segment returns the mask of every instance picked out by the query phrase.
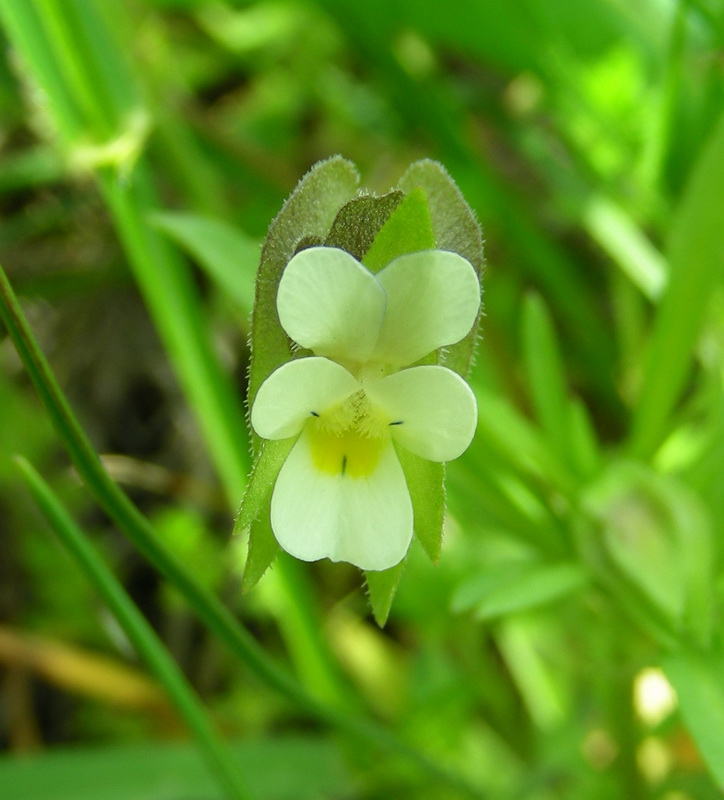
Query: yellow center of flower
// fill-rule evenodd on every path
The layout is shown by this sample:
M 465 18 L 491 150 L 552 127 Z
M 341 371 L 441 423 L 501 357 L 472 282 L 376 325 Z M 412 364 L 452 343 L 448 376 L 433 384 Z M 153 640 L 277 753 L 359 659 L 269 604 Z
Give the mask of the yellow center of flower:
M 369 476 L 376 468 L 383 450 L 389 439 L 388 427 L 372 406 L 362 390 L 336 407 L 321 413 L 312 410 L 308 428 L 312 461 L 317 469 L 328 474 L 359 478 Z

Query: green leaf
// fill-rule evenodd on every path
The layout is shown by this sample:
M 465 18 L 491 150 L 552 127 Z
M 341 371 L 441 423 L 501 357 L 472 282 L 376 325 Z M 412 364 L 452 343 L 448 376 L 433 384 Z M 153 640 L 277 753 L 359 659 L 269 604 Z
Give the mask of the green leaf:
M 236 504 L 245 486 L 250 464 L 248 434 L 241 398 L 213 348 L 209 320 L 200 298 L 189 266 L 168 240 L 148 223 L 156 204 L 155 192 L 149 172 L 139 162 L 132 180 L 120 182 L 113 172 L 105 171 L 100 174 L 100 183 L 137 282 L 151 313 L 152 318 L 187 395 L 203 429 L 210 453 L 219 472 L 230 504 Z
M 582 587 L 587 582 L 587 573 L 580 565 L 573 563 L 552 564 L 534 561 L 529 561 L 496 566 L 462 583 L 453 596 L 452 609 L 457 612 L 475 608 L 476 615 L 484 620 L 530 609 L 559 599 Z
M 570 410 L 570 433 L 571 453 L 574 465 L 579 475 L 588 480 L 592 478 L 600 471 L 602 463 L 602 457 L 598 440 L 585 404 L 579 398 L 575 398 L 571 401 Z
M 410 195 L 418 186 L 424 190 L 429 207 L 436 248 L 455 252 L 467 259 L 473 265 L 481 281 L 484 266 L 482 233 L 474 214 L 455 183 L 442 165 L 432 160 L 424 159 L 411 165 L 398 183 L 398 187 Z M 477 321 L 469 334 L 460 342 L 446 349 L 441 363 L 465 376 L 469 373 L 477 338 Z
M 667 252 L 670 264 L 669 280 L 659 306 L 645 359 L 638 402 L 635 406 L 630 446 L 631 453 L 638 457 L 647 457 L 657 448 L 666 432 L 666 423 L 688 376 L 697 342 L 711 297 L 724 276 L 724 238 L 722 234 L 721 189 L 724 184 L 724 114 L 694 168 L 682 201 L 674 217 Z
M 341 208 L 324 242 L 325 246 L 342 248 L 360 261 L 369 249 L 378 233 L 395 209 L 405 197 L 401 191 L 393 191 L 382 196 L 363 195 L 352 199 Z
M 356 167 L 349 161 L 337 156 L 315 165 L 301 180 L 272 223 L 263 246 L 257 280 L 252 324 L 251 343 L 252 354 L 249 378 L 248 403 L 251 408 L 260 385 L 273 370 L 291 358 L 289 339 L 279 322 L 276 305 L 277 288 L 283 271 L 302 239 L 311 236 L 324 241 L 342 205 L 354 195 L 359 180 Z M 254 437 L 255 445 L 258 446 L 258 437 Z
M 681 629 L 699 644 L 708 645 L 711 635 L 713 594 L 712 581 L 712 528 L 708 513 L 698 496 L 672 476 L 659 475 L 642 464 L 618 461 L 589 489 L 584 499 L 584 505 L 600 526 L 594 535 L 603 546 L 615 570 L 638 588 L 668 621 L 672 629 Z
M 394 210 L 375 237 L 362 262 L 371 272 L 376 273 L 397 257 L 404 254 L 435 248 L 435 239 L 433 234 L 429 206 L 424 191 L 420 186 L 410 192 Z
M 414 533 L 422 545 L 430 559 L 435 563 L 439 559 L 442 543 L 444 516 L 444 465 L 426 460 L 400 447 L 396 447 L 397 455 L 403 470 L 412 502 L 414 517 Z
M 507 400 L 480 386 L 475 386 L 479 415 L 478 431 L 475 438 L 478 443 L 485 439 L 488 445 L 496 448 L 506 460 L 522 474 L 536 477 L 568 494 L 572 489 L 570 475 L 547 445 L 537 428 L 527 419 Z M 473 447 L 480 446 L 474 442 Z
M 524 300 L 522 321 L 523 337 L 523 354 L 529 389 L 536 415 L 551 448 L 567 461 L 571 460 L 569 439 L 570 408 L 565 376 L 565 371 L 552 321 L 543 300 L 537 295 L 529 293 Z
M 253 304 L 254 290 L 254 276 L 259 258 L 259 244 L 235 227 L 219 220 L 190 213 L 165 211 L 153 214 L 151 220 L 155 227 L 165 233 L 190 254 L 229 297 L 236 301 L 244 312 L 250 312 Z
M 0 780 L 5 796 L 25 800 L 167 800 L 171 798 L 205 798 L 209 800 L 221 800 L 222 796 L 216 789 L 196 751 L 189 743 L 156 742 L 150 747 L 146 744 L 47 751 L 22 758 L 0 757 Z M 276 735 L 272 738 L 230 743 L 229 748 L 233 759 L 247 776 L 254 795 L 269 800 L 315 800 L 321 797 L 346 796 L 355 790 L 334 744 L 309 737 Z
M 384 626 L 388 618 L 393 600 L 403 572 L 406 560 L 404 558 L 399 564 L 389 569 L 381 571 L 365 571 L 365 578 L 370 602 L 375 620 L 380 627 Z
M 705 653 L 687 649 L 672 654 L 664 660 L 663 667 L 676 692 L 683 719 L 717 784 L 724 786 L 724 697 L 724 685 L 721 680 L 724 673 L 724 651 L 720 646 L 716 651 Z
M 211 723 L 202 704 L 183 674 L 150 625 L 91 544 L 83 531 L 78 528 L 50 488 L 26 460 L 18 458 L 17 462 L 22 475 L 36 502 L 66 548 L 104 601 L 136 651 L 154 673 L 195 737 L 198 746 L 228 797 L 238 800 L 251 800 L 253 796 Z

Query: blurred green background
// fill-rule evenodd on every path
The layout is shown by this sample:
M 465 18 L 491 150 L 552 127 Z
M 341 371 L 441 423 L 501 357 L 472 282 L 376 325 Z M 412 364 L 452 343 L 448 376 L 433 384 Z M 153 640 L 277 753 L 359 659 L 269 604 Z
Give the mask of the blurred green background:
M 187 800 L 194 798 L 421 798 L 703 800 L 722 796 L 724 781 L 724 678 L 722 550 L 724 543 L 724 4 L 719 0 L 273 0 L 255 3 L 214 0 L 0 0 L 0 259 L 61 388 L 98 454 L 150 523 L 155 540 L 190 572 L 201 595 L 137 543 L 142 524 L 117 518 L 120 501 L 68 461 L 68 426 L 59 438 L 50 423 L 58 398 L 40 404 L 6 327 L 0 329 L 0 795 L 4 798 Z M 414 547 L 384 630 L 372 621 L 360 573 L 346 565 L 278 563 L 248 595 L 239 590 L 245 543 L 229 536 L 250 464 L 244 410 L 248 323 L 260 242 L 284 199 L 311 165 L 338 152 L 356 163 L 369 190 L 386 192 L 416 158 L 434 157 L 447 167 L 482 223 L 486 246 L 483 334 L 472 379 L 480 407 L 480 429 L 468 453 L 448 468 L 448 519 L 441 563 L 433 566 Z M 38 513 L 38 484 L 12 460 L 17 453 L 32 462 L 56 495 L 47 505 L 66 509 L 193 687 L 244 780 L 215 783 L 187 732 L 205 735 L 175 691 L 170 668 L 138 656 L 139 644 Z M 200 596 L 217 596 L 231 613 L 227 629 L 203 611 Z

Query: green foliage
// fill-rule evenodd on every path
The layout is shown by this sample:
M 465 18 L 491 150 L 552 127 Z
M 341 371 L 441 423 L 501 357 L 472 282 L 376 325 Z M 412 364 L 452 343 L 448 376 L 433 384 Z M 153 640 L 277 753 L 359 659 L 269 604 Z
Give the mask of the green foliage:
M 257 243 L 237 229 L 219 220 L 181 212 L 160 212 L 154 216 L 153 221 L 158 228 L 177 241 L 179 245 L 195 258 L 217 284 L 222 292 L 235 301 L 241 314 L 250 314 L 253 303 L 253 279 L 259 255 Z
M 530 609 L 565 597 L 585 584 L 587 575 L 579 565 L 572 563 L 550 564 L 527 561 L 516 561 L 509 564 L 497 565 L 489 571 L 480 573 L 468 581 L 461 584 L 452 599 L 452 608 L 458 612 L 473 609 L 480 619 L 491 619 Z
M 721 683 L 721 676 L 724 665 L 721 646 L 712 651 L 703 652 L 692 649 L 685 649 L 668 656 L 663 663 L 679 699 L 683 718 L 691 730 L 704 758 L 716 781 L 720 786 L 724 776 L 721 731 L 724 724 L 724 694 Z
M 2 763 L 3 785 L 6 790 L 29 800 L 46 800 L 51 796 L 59 800 L 125 800 L 131 796 L 136 800 L 166 800 L 170 797 L 218 797 L 213 782 L 209 780 L 193 748 L 185 744 L 166 744 L 152 748 L 141 745 L 96 748 L 90 753 L 68 750 Z M 278 800 L 294 797 L 305 800 L 348 791 L 354 784 L 333 747 L 312 737 L 275 737 L 269 740 L 244 741 L 230 745 L 230 753 L 248 779 L 255 796 Z

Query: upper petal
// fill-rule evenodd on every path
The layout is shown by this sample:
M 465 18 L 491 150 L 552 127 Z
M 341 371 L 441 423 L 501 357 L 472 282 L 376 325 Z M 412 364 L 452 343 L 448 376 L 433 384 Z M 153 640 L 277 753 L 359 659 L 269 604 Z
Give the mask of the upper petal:
M 315 414 L 320 414 L 338 404 L 360 389 L 360 384 L 345 368 L 334 362 L 322 357 L 308 357 L 287 362 L 274 371 L 262 384 L 257 394 L 251 413 L 251 424 L 259 436 L 268 439 L 280 439 L 294 436 L 300 432 L 306 419 Z
M 472 441 L 477 423 L 477 403 L 471 388 L 457 373 L 439 365 L 425 365 L 402 370 L 364 388 L 370 400 L 378 409 L 382 410 L 390 421 L 390 431 L 396 442 L 412 452 L 428 460 L 441 462 L 451 460 L 461 455 Z
M 327 557 L 334 561 L 345 561 L 366 570 L 384 570 L 400 562 L 407 552 L 413 532 L 413 510 L 403 473 L 391 443 L 385 447 L 374 471 L 364 477 L 352 477 L 343 473 L 333 474 L 315 467 L 310 449 L 309 432 L 305 429 L 281 470 L 274 489 L 271 506 L 272 529 L 281 547 L 290 554 L 305 561 L 312 561 Z
M 366 362 L 377 340 L 385 309 L 385 294 L 376 278 L 350 254 L 338 248 L 312 247 L 301 251 L 292 258 L 283 273 L 278 289 L 277 304 L 280 321 L 287 334 L 300 345 L 322 355 L 332 358 Z
M 440 347 L 458 342 L 469 332 L 473 325 L 480 307 L 480 286 L 476 272 L 469 262 L 456 253 L 439 250 L 428 250 L 404 255 L 394 260 L 378 274 L 377 278 L 387 294 L 387 307 L 375 351 L 375 358 L 400 366 L 411 364 Z

